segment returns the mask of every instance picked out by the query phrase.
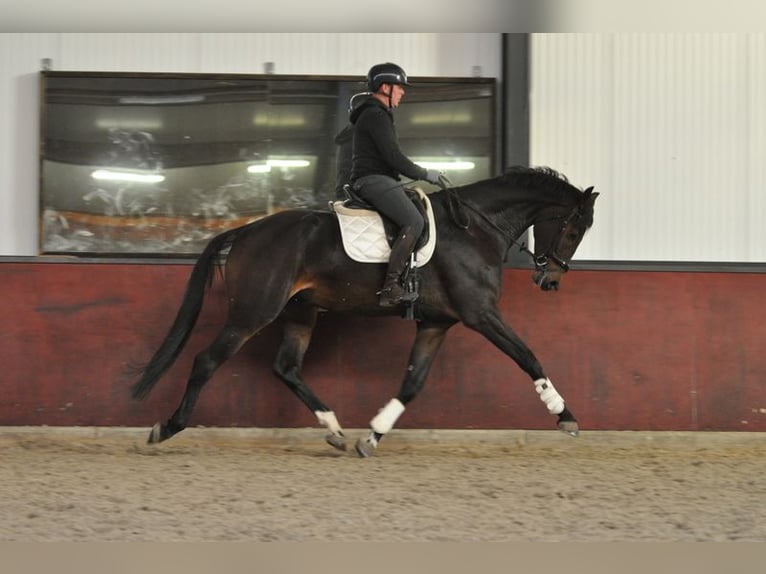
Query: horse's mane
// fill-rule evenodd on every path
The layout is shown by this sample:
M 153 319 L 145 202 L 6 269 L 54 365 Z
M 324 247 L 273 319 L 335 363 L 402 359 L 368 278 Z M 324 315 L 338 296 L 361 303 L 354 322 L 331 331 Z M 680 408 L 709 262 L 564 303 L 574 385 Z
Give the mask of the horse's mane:
M 446 205 L 451 221 L 461 228 L 468 228 L 469 221 L 465 213 L 466 205 L 465 199 L 476 197 L 475 193 L 481 190 L 489 191 L 495 198 L 507 197 L 506 192 L 510 189 L 515 189 L 524 194 L 516 199 L 539 203 L 541 199 L 543 203 L 563 205 L 577 205 L 585 193 L 570 183 L 564 175 L 549 167 L 510 166 L 502 175 L 456 188 L 447 188 L 434 194 L 445 198 Z M 487 183 L 491 183 L 488 190 Z M 459 193 L 459 189 L 464 193 Z
M 505 185 L 515 185 L 526 188 L 543 189 L 559 197 L 556 202 L 568 203 L 583 192 L 571 184 L 566 176 L 547 166 L 531 167 L 518 165 L 509 167 L 499 178 Z
M 525 176 L 543 178 L 551 178 L 559 180 L 563 182 L 568 183 L 567 177 L 554 169 L 550 167 L 544 166 L 533 167 L 521 165 L 507 167 L 503 175 L 508 176 Z

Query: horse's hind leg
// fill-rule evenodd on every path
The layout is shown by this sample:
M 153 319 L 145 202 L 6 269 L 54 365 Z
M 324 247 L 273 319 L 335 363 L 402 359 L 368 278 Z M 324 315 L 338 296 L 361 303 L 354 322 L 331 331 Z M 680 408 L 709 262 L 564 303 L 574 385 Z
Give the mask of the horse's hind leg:
M 283 338 L 273 366 L 274 372 L 303 403 L 315 414 L 320 424 L 328 429 L 328 433 L 325 438 L 330 445 L 340 450 L 346 450 L 346 445 L 344 433 L 333 411 L 324 404 L 304 382 L 301 375 L 303 359 L 308 348 L 317 316 L 317 310 L 312 306 L 291 302 L 283 313 L 282 318 L 284 322 L 283 331 Z
M 443 341 L 447 331 L 454 323 L 430 323 L 420 322 L 418 326 L 418 332 L 410 354 L 408 365 L 399 393 L 385 405 L 371 421 L 371 430 L 368 436 L 358 440 L 355 447 L 357 454 L 361 457 L 368 457 L 372 455 L 383 436 L 392 429 L 396 421 L 405 409 L 405 405 L 414 399 L 422 389 L 433 361 Z
M 196 355 L 186 389 L 179 406 L 170 418 L 164 423 L 156 423 L 151 431 L 148 441 L 150 443 L 156 443 L 166 440 L 186 428 L 192 411 L 204 384 L 208 381 L 219 366 L 236 353 L 255 331 L 238 328 L 227 324 L 208 347 Z

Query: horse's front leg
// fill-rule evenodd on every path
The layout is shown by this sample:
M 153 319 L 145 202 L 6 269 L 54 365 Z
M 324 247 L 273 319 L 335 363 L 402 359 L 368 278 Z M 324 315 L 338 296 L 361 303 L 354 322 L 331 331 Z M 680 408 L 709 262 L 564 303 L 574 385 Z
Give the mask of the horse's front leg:
M 503 321 L 498 312 L 494 311 L 481 313 L 475 320 L 464 322 L 467 326 L 479 332 L 515 361 L 533 380 L 536 391 L 550 413 L 558 416 L 558 429 L 573 436 L 579 435 L 579 428 L 576 419 L 566 406 L 564 399 L 547 376 L 539 362 L 533 353 L 511 328 Z
M 356 452 L 361 457 L 368 457 L 373 454 L 383 436 L 391 430 L 397 420 L 405 410 L 405 406 L 416 397 L 422 389 L 432 363 L 443 341 L 447 331 L 454 323 L 435 323 L 419 322 L 416 338 L 411 351 L 407 368 L 399 393 L 384 406 L 370 422 L 371 430 L 367 437 L 359 439 L 356 444 Z

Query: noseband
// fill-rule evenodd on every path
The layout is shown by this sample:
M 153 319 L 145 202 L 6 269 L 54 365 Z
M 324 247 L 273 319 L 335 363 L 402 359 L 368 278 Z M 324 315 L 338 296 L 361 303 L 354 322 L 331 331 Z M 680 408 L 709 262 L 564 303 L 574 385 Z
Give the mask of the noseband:
M 520 250 L 529 254 L 533 261 L 536 271 L 546 272 L 549 260 L 555 262 L 565 274 L 570 268 L 570 264 L 557 254 L 556 251 L 560 244 L 566 230 L 572 220 L 581 216 L 580 206 L 576 206 L 567 216 L 552 218 L 545 221 L 561 220 L 562 223 L 558 233 L 551 242 L 550 246 L 544 251 L 538 255 L 529 250 L 525 244 L 520 245 Z
M 554 250 L 549 253 L 533 257 L 533 260 L 536 270 L 541 271 L 547 271 L 548 260 L 552 260 L 560 267 L 563 272 L 567 272 L 569 269 L 569 264 L 557 255 Z

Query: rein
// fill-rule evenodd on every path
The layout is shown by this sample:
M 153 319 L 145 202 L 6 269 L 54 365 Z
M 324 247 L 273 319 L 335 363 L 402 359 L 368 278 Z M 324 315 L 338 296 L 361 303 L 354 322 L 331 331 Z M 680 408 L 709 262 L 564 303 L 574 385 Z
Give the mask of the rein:
M 468 206 L 457 193 L 455 189 L 451 187 L 445 187 L 444 190 L 446 194 L 448 213 L 452 222 L 460 228 L 464 230 L 468 229 L 470 222 L 467 215 L 465 216 L 464 223 L 458 220 L 458 213 L 463 209 Z
M 463 199 L 459 195 L 453 187 L 445 189 L 447 196 L 448 211 L 451 219 L 456 225 L 462 229 L 467 230 L 470 224 L 470 219 L 465 215 L 464 223 L 457 221 L 457 215 L 458 211 L 469 209 L 477 215 L 493 228 L 504 236 L 506 232 L 502 229 L 485 214 L 480 210 Z

